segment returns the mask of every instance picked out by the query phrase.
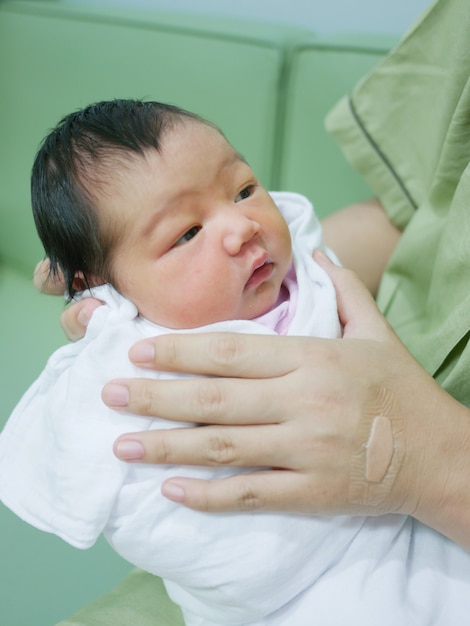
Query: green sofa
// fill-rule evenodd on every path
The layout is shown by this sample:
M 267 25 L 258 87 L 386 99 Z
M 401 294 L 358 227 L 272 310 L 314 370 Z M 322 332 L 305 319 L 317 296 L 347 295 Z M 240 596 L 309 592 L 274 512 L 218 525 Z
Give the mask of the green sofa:
M 38 0 L 34 2 L 0 1 L 0 76 L 2 92 L 0 123 L 0 229 L 1 367 L 0 428 L 17 401 L 39 372 L 51 351 L 66 341 L 57 322 L 64 300 L 37 294 L 31 280 L 36 262 L 44 255 L 32 222 L 29 195 L 29 171 L 40 140 L 62 115 L 93 101 L 118 97 L 150 98 L 174 103 L 204 115 L 221 126 L 235 146 L 243 153 L 268 188 L 298 191 L 310 196 L 320 216 L 369 194 L 366 186 L 350 169 L 323 127 L 323 118 L 331 106 L 388 51 L 393 41 L 369 36 L 320 38 L 308 31 L 265 23 L 130 9 L 100 8 L 51 0 Z M 103 540 L 86 553 L 75 550 L 58 539 L 28 527 L 0 504 L 0 622 L 6 626 L 51 626 L 112 589 L 132 568 L 113 553 Z M 88 609 L 64 624 L 107 624 L 105 604 L 121 603 L 123 623 L 134 623 L 134 609 L 143 599 L 150 580 L 136 572 L 99 604 L 101 613 Z M 160 614 L 156 605 L 154 624 L 178 624 L 177 611 L 166 605 Z

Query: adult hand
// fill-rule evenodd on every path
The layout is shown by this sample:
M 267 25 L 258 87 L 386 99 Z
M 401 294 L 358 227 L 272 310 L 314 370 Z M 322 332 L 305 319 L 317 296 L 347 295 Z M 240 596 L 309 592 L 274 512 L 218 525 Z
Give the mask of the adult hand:
M 467 482 L 469 471 L 469 411 L 448 396 L 409 354 L 379 312 L 371 296 L 351 272 L 334 266 L 321 253 L 315 255 L 334 281 L 344 333 L 343 340 L 325 340 L 312 338 L 229 335 L 169 335 L 137 343 L 130 351 L 130 358 L 141 367 L 170 371 L 183 371 L 208 377 L 168 381 L 138 379 L 112 382 L 103 389 L 103 401 L 117 410 L 209 425 L 203 428 L 160 430 L 124 435 L 115 443 L 115 453 L 123 460 L 162 464 L 222 465 L 272 468 L 240 474 L 223 480 L 203 481 L 180 477 L 167 480 L 162 489 L 165 496 L 196 509 L 210 511 L 247 510 L 282 510 L 316 514 L 325 513 L 380 514 L 390 512 L 408 513 L 470 548 L 470 506 Z
M 84 335 L 88 324 L 96 308 L 103 304 L 99 300 L 89 298 L 75 303 L 63 310 L 60 317 L 60 324 L 66 336 L 69 340 L 75 341 L 81 339 Z M 50 264 L 48 258 L 38 263 L 35 269 L 33 281 L 36 289 L 42 293 L 49 295 L 63 295 L 65 291 L 65 282 L 61 274 L 53 277 L 50 273 Z

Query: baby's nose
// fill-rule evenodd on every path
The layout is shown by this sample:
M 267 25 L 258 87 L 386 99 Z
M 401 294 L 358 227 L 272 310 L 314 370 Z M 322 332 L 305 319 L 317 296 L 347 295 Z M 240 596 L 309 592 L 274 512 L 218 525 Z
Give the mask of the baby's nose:
M 226 251 L 229 255 L 234 256 L 240 252 L 244 244 L 248 242 L 260 232 L 260 225 L 255 221 L 245 217 L 240 217 L 235 220 L 230 220 L 230 222 L 227 226 L 226 231 L 223 237 L 223 244 Z

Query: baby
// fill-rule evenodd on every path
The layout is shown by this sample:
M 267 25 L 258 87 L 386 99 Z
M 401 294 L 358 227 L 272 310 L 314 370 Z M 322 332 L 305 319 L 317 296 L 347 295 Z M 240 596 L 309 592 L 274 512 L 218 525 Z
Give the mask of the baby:
M 436 533 L 405 516 L 363 517 L 314 517 L 286 514 L 203 514 L 178 505 L 162 497 L 160 486 L 169 476 L 224 477 L 243 470 L 124 464 L 111 453 L 116 437 L 131 430 L 176 427 L 168 422 L 114 412 L 101 401 L 101 389 L 111 378 L 145 376 L 169 378 L 170 374 L 145 373 L 129 362 L 126 352 L 135 341 L 161 333 L 221 331 L 313 335 L 328 338 L 341 336 L 334 290 L 326 274 L 312 259 L 313 250 L 321 246 L 321 229 L 308 200 L 294 193 L 268 193 L 257 180 L 249 165 L 212 123 L 176 107 L 153 102 L 120 100 L 98 103 L 65 117 L 45 140 L 35 160 L 32 175 L 32 200 L 36 224 L 51 264 L 51 275 L 63 273 L 69 297 L 92 295 L 106 303 L 94 313 L 84 339 L 54 352 L 44 371 L 17 406 L 0 437 L 0 496 L 3 502 L 26 521 L 81 548 L 91 547 L 101 532 L 124 559 L 163 578 L 171 598 L 181 606 L 187 626 L 235 624 L 269 625 L 354 624 L 365 626 L 404 623 L 464 626 L 470 610 L 470 555 Z

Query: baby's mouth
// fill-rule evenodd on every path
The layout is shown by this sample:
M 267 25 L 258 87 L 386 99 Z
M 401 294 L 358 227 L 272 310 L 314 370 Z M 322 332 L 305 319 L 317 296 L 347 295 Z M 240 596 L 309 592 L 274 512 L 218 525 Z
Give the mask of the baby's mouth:
M 245 289 L 254 288 L 258 286 L 263 282 L 269 279 L 272 273 L 274 268 L 274 264 L 266 257 L 263 261 L 255 264 L 251 274 L 248 280 L 245 285 Z

